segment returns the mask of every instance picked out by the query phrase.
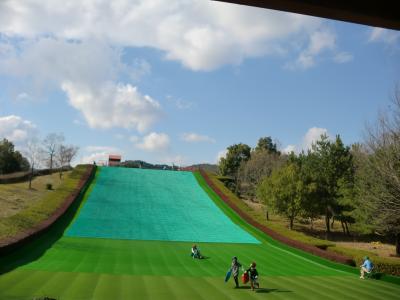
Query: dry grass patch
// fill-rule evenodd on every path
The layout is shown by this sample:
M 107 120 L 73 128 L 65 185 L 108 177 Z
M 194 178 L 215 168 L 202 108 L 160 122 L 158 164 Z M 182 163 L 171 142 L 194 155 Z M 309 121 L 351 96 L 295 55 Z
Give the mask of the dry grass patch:
M 9 184 L 0 184 L 0 218 L 5 218 L 13 216 L 19 212 L 28 208 L 47 195 L 56 191 L 62 182 L 59 177 L 58 172 L 50 175 L 40 176 L 35 177 L 32 182 L 32 189 L 28 189 L 28 182 L 15 183 Z M 46 184 L 52 184 L 52 190 L 46 189 Z M 63 176 L 68 177 L 71 172 L 66 172 Z

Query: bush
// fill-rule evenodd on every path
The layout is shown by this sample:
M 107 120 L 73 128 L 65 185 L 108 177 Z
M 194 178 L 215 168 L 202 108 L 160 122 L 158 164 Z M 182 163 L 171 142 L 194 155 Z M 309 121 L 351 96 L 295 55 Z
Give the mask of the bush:
M 53 189 L 52 184 L 53 183 L 47 183 L 46 186 L 47 191 L 48 190 L 52 190 Z

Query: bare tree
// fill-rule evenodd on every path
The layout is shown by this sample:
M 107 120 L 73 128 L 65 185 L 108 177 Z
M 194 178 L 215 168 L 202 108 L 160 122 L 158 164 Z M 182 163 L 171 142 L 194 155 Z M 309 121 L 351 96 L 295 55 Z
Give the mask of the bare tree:
M 47 156 L 48 158 L 48 165 L 51 171 L 53 168 L 55 160 L 55 157 L 57 153 L 58 148 L 63 144 L 64 138 L 63 134 L 49 133 L 43 141 L 43 150 Z
M 58 146 L 56 155 L 57 161 L 60 167 L 60 179 L 62 178 L 63 174 L 63 169 L 66 165 L 70 166 L 70 164 L 73 159 L 77 154 L 79 148 L 75 146 L 69 145 L 71 146 L 62 145 L 62 144 Z
M 363 169 L 360 173 L 359 187 L 360 185 L 360 195 L 373 220 L 373 224 L 377 226 L 378 230 L 395 236 L 396 242 L 396 254 L 400 256 L 400 87 L 397 87 L 392 103 L 392 106 L 388 112 L 380 114 L 378 121 L 373 127 L 368 128 L 366 140 L 366 148 L 367 153 Z
M 34 170 L 39 167 L 41 149 L 39 143 L 40 142 L 36 139 L 30 139 L 32 140 L 28 141 L 27 146 L 25 151 L 25 155 L 29 162 L 31 168 L 31 173 L 29 179 L 29 189 L 33 188 L 32 187 L 32 181 L 34 174 Z
M 72 161 L 76 156 L 78 154 L 79 148 L 80 147 L 70 145 L 70 146 L 67 147 L 66 156 L 66 162 L 68 166 L 70 166 Z
M 256 195 L 256 190 L 257 186 L 265 176 L 270 176 L 273 170 L 277 169 L 283 165 L 287 158 L 275 152 L 269 152 L 264 149 L 260 150 L 251 152 L 251 157 L 248 161 L 242 162 L 239 169 L 238 174 L 240 192 L 245 195 L 251 199 L 254 199 Z

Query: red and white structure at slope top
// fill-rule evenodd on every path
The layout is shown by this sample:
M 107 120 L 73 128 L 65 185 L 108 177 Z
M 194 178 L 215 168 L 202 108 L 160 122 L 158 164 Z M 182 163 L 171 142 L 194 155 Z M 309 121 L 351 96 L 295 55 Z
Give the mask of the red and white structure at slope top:
M 111 154 L 109 156 L 108 162 L 108 166 L 119 166 L 121 163 L 121 155 Z

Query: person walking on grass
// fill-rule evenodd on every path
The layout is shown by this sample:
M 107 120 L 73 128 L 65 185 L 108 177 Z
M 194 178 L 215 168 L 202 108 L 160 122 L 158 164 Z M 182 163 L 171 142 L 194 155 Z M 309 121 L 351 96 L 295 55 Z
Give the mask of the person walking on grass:
M 256 263 L 254 262 L 252 262 L 249 269 L 245 272 L 248 272 L 250 280 L 251 288 L 254 292 L 255 288 L 255 287 L 259 288 L 258 277 L 258 272 L 256 268 Z
M 238 288 L 239 286 L 238 278 L 239 274 L 239 268 L 243 267 L 242 266 L 238 261 L 237 257 L 236 256 L 232 258 L 231 268 L 231 272 L 233 276 L 235 283 L 235 288 Z
M 370 274 L 373 268 L 373 265 L 368 256 L 366 256 L 365 255 L 364 260 L 363 264 L 360 267 L 360 279 L 364 279 L 365 272 L 366 273 Z

